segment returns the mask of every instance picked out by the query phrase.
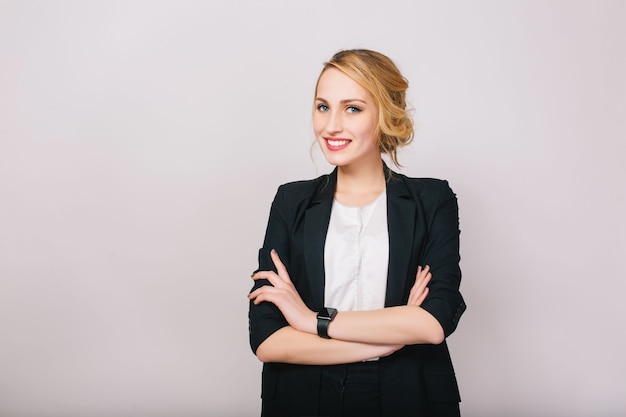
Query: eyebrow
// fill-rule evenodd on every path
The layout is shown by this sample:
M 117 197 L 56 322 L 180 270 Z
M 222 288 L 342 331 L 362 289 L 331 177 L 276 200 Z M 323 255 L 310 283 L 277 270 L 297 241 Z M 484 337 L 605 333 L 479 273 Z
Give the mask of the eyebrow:
M 354 98 L 352 99 L 345 99 L 340 101 L 341 104 L 346 104 L 352 102 L 360 102 L 366 104 L 368 103 L 366 101 L 361 99 Z M 327 100 L 321 97 L 316 97 L 317 102 L 318 101 L 322 101 L 327 102 Z

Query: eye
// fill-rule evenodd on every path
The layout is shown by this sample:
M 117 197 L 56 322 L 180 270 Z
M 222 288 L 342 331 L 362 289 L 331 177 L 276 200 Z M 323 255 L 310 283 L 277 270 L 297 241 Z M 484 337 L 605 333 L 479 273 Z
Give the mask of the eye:
M 318 111 L 322 112 L 326 112 L 330 109 L 329 108 L 326 104 L 321 103 L 316 106 L 316 107 Z
M 346 110 L 349 113 L 356 113 L 361 112 L 361 109 L 355 106 L 348 106 Z

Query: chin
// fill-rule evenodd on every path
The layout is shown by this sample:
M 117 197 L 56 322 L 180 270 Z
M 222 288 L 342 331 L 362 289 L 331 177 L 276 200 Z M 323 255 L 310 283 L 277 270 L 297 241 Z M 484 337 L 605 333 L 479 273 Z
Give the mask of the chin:
M 334 155 L 328 155 L 324 154 L 325 158 L 327 162 L 331 165 L 333 165 L 339 167 L 344 166 L 349 164 L 349 161 L 346 160 L 346 158 L 342 158 Z

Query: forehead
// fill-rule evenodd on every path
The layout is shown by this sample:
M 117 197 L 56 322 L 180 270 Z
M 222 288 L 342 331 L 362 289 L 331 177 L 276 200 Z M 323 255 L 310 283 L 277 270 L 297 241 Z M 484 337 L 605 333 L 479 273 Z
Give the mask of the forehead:
M 358 99 L 368 101 L 372 100 L 372 95 L 363 87 L 350 77 L 341 71 L 335 68 L 329 68 L 321 74 L 317 87 L 317 98 L 328 100 L 335 100 Z

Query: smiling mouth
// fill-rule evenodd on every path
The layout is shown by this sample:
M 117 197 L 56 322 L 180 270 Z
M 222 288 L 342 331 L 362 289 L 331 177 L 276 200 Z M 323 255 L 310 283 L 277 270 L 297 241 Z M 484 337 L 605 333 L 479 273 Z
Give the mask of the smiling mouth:
M 324 138 L 326 142 L 328 150 L 334 150 L 332 151 L 340 150 L 346 147 L 351 141 L 350 139 L 336 138 Z

